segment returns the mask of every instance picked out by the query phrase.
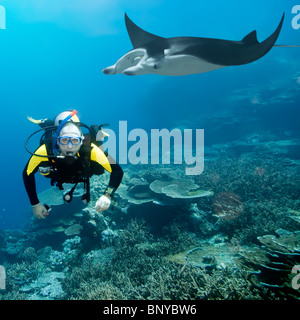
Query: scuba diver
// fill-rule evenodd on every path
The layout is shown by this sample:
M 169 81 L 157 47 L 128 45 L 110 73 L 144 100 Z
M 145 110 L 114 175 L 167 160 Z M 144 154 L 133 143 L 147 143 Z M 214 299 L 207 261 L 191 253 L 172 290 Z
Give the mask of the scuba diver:
M 108 135 L 102 130 L 102 126 L 93 125 L 89 127 L 80 122 L 75 109 L 73 112 L 67 111 L 61 113 L 56 117 L 54 121 L 48 119 L 38 120 L 28 117 L 31 122 L 38 124 L 41 128 L 30 136 L 27 140 L 25 146 L 26 150 L 32 155 L 24 169 L 23 174 L 23 180 L 35 217 L 42 219 L 48 215 L 50 207 L 45 204 L 41 204 L 37 196 L 35 179 L 34 174 L 39 171 L 41 175 L 51 179 L 51 186 L 55 185 L 61 190 L 63 190 L 63 183 L 71 183 L 75 185 L 70 191 L 64 194 L 64 200 L 70 203 L 74 191 L 78 183 L 84 183 L 85 193 L 81 196 L 84 203 L 90 202 L 90 182 L 89 180 L 92 175 L 99 175 L 103 174 L 105 170 L 111 173 L 109 183 L 103 195 L 100 196 L 96 203 L 95 207 L 96 211 L 101 212 L 106 210 L 110 207 L 112 198 L 114 193 L 119 186 L 123 176 L 123 171 L 119 164 L 99 147 L 99 141 L 102 141 Z M 31 137 L 41 131 L 45 131 L 41 138 L 40 145 L 35 152 L 30 152 L 26 146 Z M 83 134 L 81 128 L 83 127 L 88 128 L 89 134 Z

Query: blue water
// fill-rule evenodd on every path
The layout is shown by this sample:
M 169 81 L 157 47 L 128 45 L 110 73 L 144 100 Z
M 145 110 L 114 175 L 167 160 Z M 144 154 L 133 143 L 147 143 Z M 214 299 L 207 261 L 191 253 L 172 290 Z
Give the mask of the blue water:
M 258 40 L 262 41 L 275 30 L 284 11 L 287 15 L 277 44 L 300 44 L 300 30 L 294 30 L 291 23 L 294 16 L 290 10 L 297 3 L 284 0 L 207 1 L 149 0 L 144 1 L 120 0 L 107 1 L 85 0 L 64 1 L 58 0 L 0 0 L 6 11 L 6 30 L 0 30 L 0 90 L 1 122 L 1 181 L 0 228 L 18 228 L 27 223 L 31 215 L 31 208 L 23 186 L 21 173 L 30 156 L 24 149 L 25 138 L 37 128 L 26 119 L 27 115 L 36 118 L 52 118 L 61 111 L 71 108 L 77 109 L 83 123 L 110 123 L 112 129 L 117 129 L 120 120 L 127 120 L 129 129 L 140 128 L 147 130 L 154 128 L 205 128 L 205 145 L 230 142 L 255 131 L 269 131 L 278 135 L 287 131 L 290 138 L 299 138 L 300 65 L 298 48 L 274 48 L 262 59 L 249 65 L 227 68 L 209 73 L 178 77 L 147 75 L 136 77 L 127 77 L 123 75 L 109 76 L 102 74 L 101 69 L 113 64 L 124 54 L 132 48 L 124 23 L 124 11 L 137 25 L 150 32 L 164 37 L 185 36 L 195 36 L 239 40 L 254 29 L 258 30 Z M 236 117 L 246 119 L 251 117 L 254 121 L 224 126 L 224 122 Z M 37 178 L 39 192 L 50 186 L 48 181 Z M 219 119 L 208 123 L 207 119 Z

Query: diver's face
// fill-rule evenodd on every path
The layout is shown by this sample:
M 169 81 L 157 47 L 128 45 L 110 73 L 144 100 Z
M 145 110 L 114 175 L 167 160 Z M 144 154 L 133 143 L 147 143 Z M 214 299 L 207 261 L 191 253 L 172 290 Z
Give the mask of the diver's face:
M 58 138 L 58 139 L 57 143 L 62 155 L 65 156 L 75 156 L 78 152 L 79 151 L 82 144 L 82 140 L 83 138 L 77 126 L 70 124 L 69 124 L 62 128 L 62 129 Z
M 82 143 L 81 141 L 81 137 L 75 134 L 70 134 L 67 136 L 63 136 L 59 137 L 58 141 L 58 145 L 62 155 L 67 156 L 75 156 L 78 152 L 80 149 Z

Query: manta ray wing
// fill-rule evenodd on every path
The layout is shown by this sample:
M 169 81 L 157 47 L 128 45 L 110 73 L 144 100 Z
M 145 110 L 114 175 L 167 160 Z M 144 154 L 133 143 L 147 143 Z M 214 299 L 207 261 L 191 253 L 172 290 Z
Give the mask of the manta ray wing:
M 251 32 L 240 41 L 234 41 L 217 39 L 203 38 L 176 38 L 170 39 L 174 46 L 176 42 L 189 43 L 184 49 L 176 54 L 192 55 L 213 64 L 227 66 L 234 66 L 246 64 L 253 62 L 261 58 L 271 50 L 278 38 L 284 21 L 284 13 L 277 28 L 273 34 L 261 43 L 257 41 L 256 31 Z
M 159 42 L 164 40 L 164 38 L 150 33 L 137 26 L 127 15 L 125 12 L 125 22 L 128 34 L 130 38 L 132 44 L 134 48 L 140 48 L 151 42 Z

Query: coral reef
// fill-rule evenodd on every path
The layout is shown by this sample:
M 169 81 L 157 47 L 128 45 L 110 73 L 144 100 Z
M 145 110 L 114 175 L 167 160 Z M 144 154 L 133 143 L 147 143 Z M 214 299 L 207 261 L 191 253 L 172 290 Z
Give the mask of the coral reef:
M 276 297 L 283 297 L 286 299 L 300 299 L 300 293 L 292 287 L 292 268 L 300 264 L 300 231 L 292 232 L 281 229 L 276 230 L 276 235 L 265 235 L 257 238 L 259 241 L 263 249 L 259 253 L 265 257 L 255 261 L 252 257 L 244 256 L 244 258 L 259 271 L 253 273 L 259 283 L 260 286 L 267 287 L 274 293 Z
M 81 205 L 80 196 L 82 190 L 79 185 L 72 203 L 62 204 L 62 193 L 51 189 L 43 193 L 43 200 L 53 207 L 47 219 L 39 221 L 33 218 L 27 230 L 4 230 L 0 232 L 0 262 L 7 270 L 6 290 L 0 292 L 1 299 L 178 299 L 299 299 L 299 292 L 291 287 L 293 266 L 300 264 L 299 257 L 300 185 L 299 168 L 294 161 L 287 161 L 286 154 L 274 158 L 274 146 L 268 145 L 269 154 L 259 155 L 264 144 L 252 141 L 255 137 L 250 137 L 251 152 L 241 154 L 237 157 L 224 156 L 223 146 L 216 146 L 209 151 L 203 175 L 187 177 L 183 166 L 128 166 L 125 170 L 124 179 L 115 196 L 115 203 L 109 211 L 99 214 L 94 209 L 95 202 L 108 184 L 108 175 L 91 178 L 91 203 L 87 206 Z M 225 150 L 234 149 L 233 144 Z
M 215 196 L 213 200 L 213 204 L 212 204 L 215 216 L 222 219 L 226 221 L 229 221 L 235 219 L 240 216 L 243 212 L 244 208 L 243 203 L 241 202 L 239 197 L 235 194 L 227 192 L 220 192 Z
M 164 240 L 155 241 L 142 223 L 134 220 L 128 226 L 119 236 L 114 244 L 115 253 L 112 261 L 94 268 L 88 259 L 81 267 L 74 268 L 70 274 L 63 281 L 65 291 L 72 294 L 71 298 L 82 299 L 166 299 L 180 300 L 201 299 L 257 299 L 261 298 L 258 290 L 253 287 L 247 279 L 247 273 L 237 270 L 229 271 L 225 268 L 215 268 L 209 271 L 187 264 L 183 266 L 164 256 L 165 252 L 170 250 L 169 246 L 175 246 L 170 241 L 170 235 Z M 183 233 L 182 240 L 187 236 Z M 173 226 L 172 230 L 177 229 Z
M 79 235 L 81 230 L 82 230 L 82 226 L 79 224 L 75 224 L 73 225 L 72 225 L 64 230 L 64 232 L 67 236 L 78 235 Z
M 34 281 L 27 285 L 22 286 L 19 290 L 22 293 L 28 293 L 33 292 L 33 294 L 30 294 L 28 298 L 30 300 L 57 300 L 63 298 L 64 294 L 62 288 L 61 281 L 66 276 L 61 272 L 48 272 L 41 275 Z
M 177 179 L 167 180 L 156 180 L 150 184 L 150 189 L 156 193 L 163 194 L 174 199 L 191 199 L 213 195 L 213 192 L 210 191 L 198 190 L 199 186 L 194 183 L 192 179 L 186 179 L 175 180 Z

